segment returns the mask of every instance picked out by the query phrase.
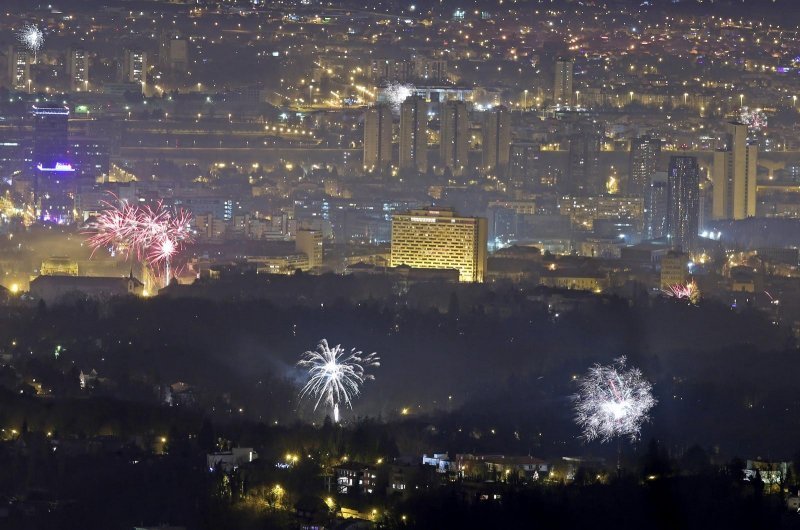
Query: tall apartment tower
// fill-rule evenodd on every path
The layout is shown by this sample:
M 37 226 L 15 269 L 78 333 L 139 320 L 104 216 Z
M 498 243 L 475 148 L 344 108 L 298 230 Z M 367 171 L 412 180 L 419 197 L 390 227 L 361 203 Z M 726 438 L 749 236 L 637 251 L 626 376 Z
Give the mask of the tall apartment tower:
M 559 191 L 563 193 L 575 195 L 596 195 L 600 193 L 604 185 L 601 181 L 599 160 L 602 140 L 602 133 L 592 124 L 587 123 L 580 126 L 569 136 L 568 157 L 566 180 Z
M 643 136 L 638 138 L 633 139 L 631 143 L 630 160 L 630 167 L 628 189 L 628 195 L 638 197 L 645 197 L 651 182 L 652 177 L 656 171 L 658 159 L 661 152 L 661 143 L 660 139 L 647 136 Z
M 655 172 L 651 177 L 649 187 L 645 194 L 645 210 L 644 214 L 645 230 L 645 237 L 648 239 L 658 239 L 666 236 L 667 232 L 667 227 L 668 209 L 667 205 L 668 185 L 668 174 L 665 172 Z
M 300 229 L 296 235 L 296 251 L 304 253 L 308 256 L 309 265 L 309 269 L 317 269 L 323 265 L 323 234 L 320 230 Z
M 69 88 L 70 92 L 88 91 L 89 79 L 89 55 L 85 49 L 78 47 L 72 47 L 68 52 L 66 63 L 66 68 L 69 81 Z
M 390 267 L 405 265 L 413 268 L 454 269 L 459 271 L 459 280 L 463 282 L 483 282 L 486 270 L 487 256 L 488 224 L 486 218 L 466 217 L 458 217 L 451 209 L 422 209 L 392 216 L 392 228 Z
M 7 85 L 10 90 L 17 91 L 27 91 L 30 89 L 31 79 L 30 65 L 32 57 L 29 51 L 25 47 L 11 45 L 7 51 L 7 65 L 8 69 L 7 76 Z
M 667 178 L 667 206 L 668 210 L 667 227 L 667 234 L 674 246 L 686 251 L 692 251 L 696 245 L 698 231 L 700 200 L 699 178 L 700 172 L 697 158 L 690 156 L 671 156 Z
M 148 64 L 148 60 L 147 53 L 138 49 L 125 49 L 123 52 L 123 57 L 120 81 L 130 83 L 134 83 L 145 84 Z
M 449 168 L 453 175 L 458 176 L 462 175 L 468 164 L 469 136 L 469 123 L 467 107 L 463 101 L 451 100 L 444 103 L 441 121 L 440 150 L 440 162 L 443 168 Z
M 498 106 L 484 113 L 483 130 L 483 142 L 482 146 L 483 156 L 483 169 L 488 175 L 503 176 L 508 168 L 510 153 L 511 135 L 510 114 L 506 106 Z
M 428 148 L 427 129 L 427 104 L 424 98 L 415 95 L 408 98 L 401 104 L 400 115 L 400 131 L 399 166 L 401 171 L 410 171 L 422 173 L 426 173 L 428 165 L 427 152 Z
M 713 172 L 712 176 L 713 184 L 713 200 L 712 215 L 714 220 L 737 220 L 756 216 L 756 174 L 758 149 L 757 145 L 748 143 L 747 135 L 748 129 L 746 124 L 731 122 L 726 125 L 725 146 L 714 153 Z
M 554 98 L 554 103 L 560 105 L 571 105 L 573 97 L 573 77 L 574 63 L 571 58 L 560 57 L 556 60 L 555 67 L 555 74 L 553 94 Z
M 364 172 L 384 171 L 392 162 L 392 141 L 393 125 L 392 108 L 387 104 L 380 103 L 366 110 L 364 120 L 364 147 L 363 160 Z

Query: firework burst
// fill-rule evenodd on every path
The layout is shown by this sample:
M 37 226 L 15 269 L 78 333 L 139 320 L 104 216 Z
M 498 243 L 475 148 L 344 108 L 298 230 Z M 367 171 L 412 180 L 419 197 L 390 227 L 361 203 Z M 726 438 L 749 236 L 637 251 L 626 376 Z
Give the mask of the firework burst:
M 684 284 L 677 284 L 671 285 L 666 289 L 661 290 L 665 296 L 679 300 L 687 300 L 691 303 L 696 305 L 699 300 L 701 294 L 696 284 L 693 280 Z
M 739 112 L 739 122 L 746 124 L 751 132 L 758 132 L 764 129 L 768 126 L 768 118 L 761 108 L 752 109 L 748 107 L 742 107 Z
M 44 43 L 44 33 L 36 26 L 31 24 L 27 24 L 17 32 L 17 37 L 20 43 L 24 45 L 28 50 L 34 53 L 34 58 Z
M 414 94 L 415 87 L 409 84 L 391 83 L 383 89 L 384 98 L 389 104 L 395 113 L 399 112 L 401 104 L 409 97 Z
M 379 358 L 375 352 L 364 356 L 361 351 L 353 349 L 348 352 L 339 345 L 330 348 L 326 339 L 322 339 L 315 350 L 304 352 L 296 365 L 308 370 L 309 379 L 300 392 L 300 399 L 310 395 L 312 399 L 316 398 L 314 410 L 322 403 L 332 408 L 335 422 L 339 421 L 339 404 L 345 404 L 352 409 L 352 400 L 360 394 L 361 387 L 365 381 L 375 379 L 364 371 L 368 368 L 380 366 Z
M 173 259 L 185 246 L 193 241 L 193 237 L 190 226 L 192 218 L 188 212 L 181 210 L 174 212 L 159 202 L 155 208 L 134 206 L 118 200 L 113 203 L 104 201 L 105 209 L 89 227 L 87 233 L 91 235 L 87 240 L 94 252 L 99 248 L 109 248 L 122 252 L 128 259 L 133 253 L 139 261 L 143 261 L 155 271 L 163 271 L 165 285 L 169 282 L 170 268 Z
M 580 380 L 578 393 L 573 397 L 575 404 L 575 421 L 583 430 L 582 437 L 587 441 L 598 439 L 604 443 L 617 436 L 628 436 L 633 442 L 639 438 L 641 426 L 644 422 L 649 420 L 649 411 L 656 404 L 656 400 L 652 395 L 652 384 L 643 377 L 640 370 L 633 368 L 626 368 L 626 357 L 618 357 L 611 365 L 604 366 L 597 364 L 593 366 L 585 377 Z

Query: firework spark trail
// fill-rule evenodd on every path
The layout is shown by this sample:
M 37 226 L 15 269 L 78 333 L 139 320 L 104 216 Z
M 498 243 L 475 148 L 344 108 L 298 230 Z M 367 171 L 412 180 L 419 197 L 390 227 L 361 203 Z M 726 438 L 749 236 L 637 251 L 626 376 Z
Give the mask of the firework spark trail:
M 42 47 L 44 43 L 44 34 L 37 26 L 30 24 L 26 24 L 22 29 L 17 32 L 17 37 L 20 43 L 24 45 L 28 50 L 34 53 L 34 59 L 38 52 Z
M 364 356 L 361 351 L 353 349 L 348 353 L 340 345 L 330 348 L 326 339 L 321 339 L 315 351 L 305 351 L 296 365 L 308 370 L 309 379 L 300 392 L 300 399 L 309 396 L 316 399 L 314 410 L 322 403 L 332 408 L 334 413 L 334 421 L 338 423 L 338 416 L 339 404 L 345 404 L 352 409 L 352 400 L 360 394 L 360 389 L 365 381 L 374 379 L 373 375 L 365 373 L 367 368 L 380 366 L 379 358 L 375 352 Z
M 627 436 L 633 441 L 638 439 L 642 424 L 649 419 L 649 411 L 656 404 L 656 400 L 652 395 L 652 384 L 643 377 L 641 371 L 634 368 L 626 369 L 626 357 L 616 358 L 611 365 L 604 366 L 597 364 L 592 367 L 587 375 L 579 381 L 579 393 L 572 397 L 575 403 L 575 421 L 583 431 L 582 437 L 587 441 L 598 439 L 604 443 L 617 436 Z
M 700 293 L 696 283 L 693 280 L 685 284 L 678 284 L 670 285 L 667 289 L 663 289 L 662 292 L 668 297 L 683 300 L 687 300 L 695 305 L 699 301 Z

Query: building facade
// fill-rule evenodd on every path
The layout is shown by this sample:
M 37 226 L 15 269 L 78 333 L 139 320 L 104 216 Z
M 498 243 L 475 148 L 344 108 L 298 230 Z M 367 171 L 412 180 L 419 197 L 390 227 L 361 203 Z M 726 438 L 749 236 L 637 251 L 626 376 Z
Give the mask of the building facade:
M 459 271 L 459 280 L 463 282 L 483 282 L 486 272 L 488 228 L 486 218 L 459 217 L 451 210 L 423 209 L 393 215 L 390 266 L 395 267 L 405 265 L 414 268 L 441 269 L 455 269 Z
M 427 102 L 419 96 L 411 96 L 401 104 L 400 119 L 400 135 L 399 166 L 401 171 L 411 171 L 421 173 L 427 173 L 428 161 L 427 152 L 428 148 L 427 129 Z
M 568 106 L 572 104 L 573 92 L 573 77 L 574 63 L 571 58 L 560 57 L 556 60 L 555 67 L 555 74 L 553 96 L 554 104 Z
M 364 158 L 363 162 L 364 170 L 368 172 L 383 171 L 392 164 L 392 145 L 393 121 L 391 107 L 386 104 L 378 104 L 366 110 L 364 121 Z
M 715 220 L 738 220 L 756 216 L 756 177 L 758 148 L 756 144 L 748 141 L 747 135 L 748 129 L 747 125 L 736 122 L 732 122 L 726 125 L 725 144 L 723 148 L 715 152 L 713 166 L 713 202 L 712 215 Z
M 444 170 L 449 170 L 454 176 L 461 176 L 465 171 L 468 161 L 469 139 L 469 122 L 466 104 L 462 101 L 452 100 L 444 103 L 441 124 L 440 149 L 440 162 Z
M 510 155 L 511 133 L 510 114 L 507 108 L 503 106 L 498 106 L 484 113 L 482 150 L 483 158 L 483 169 L 487 175 L 504 176 L 508 167 Z
M 630 162 L 630 176 L 628 184 L 628 194 L 636 196 L 644 196 L 649 187 L 653 174 L 656 172 L 658 159 L 661 151 L 661 139 L 645 136 L 642 137 L 636 138 L 631 141 Z
M 668 173 L 667 194 L 667 234 L 673 246 L 689 251 L 694 249 L 697 243 L 700 202 L 699 175 L 699 165 L 696 157 L 680 156 L 673 156 L 670 160 Z

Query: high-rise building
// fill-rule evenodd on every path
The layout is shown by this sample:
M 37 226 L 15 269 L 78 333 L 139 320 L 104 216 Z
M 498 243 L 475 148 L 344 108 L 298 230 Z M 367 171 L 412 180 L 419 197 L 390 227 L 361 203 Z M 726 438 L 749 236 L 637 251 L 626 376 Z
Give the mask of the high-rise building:
M 410 171 L 422 173 L 426 173 L 428 166 L 427 152 L 428 148 L 427 127 L 427 103 L 422 97 L 414 95 L 408 98 L 401 104 L 400 117 L 400 131 L 399 166 L 401 171 Z
M 158 59 L 162 67 L 174 72 L 186 72 L 188 69 L 188 42 L 176 32 L 168 30 L 162 32 L 160 42 Z
M 569 136 L 569 142 L 568 165 L 566 175 L 566 181 L 561 187 L 561 192 L 576 195 L 595 195 L 604 191 L 604 182 L 601 182 L 599 160 L 602 136 L 591 124 L 584 124 Z
M 448 64 L 447 60 L 441 59 L 421 57 L 415 57 L 413 60 L 413 75 L 416 80 L 428 83 L 442 83 L 448 80 Z
M 435 210 L 431 209 L 422 209 L 392 216 L 391 254 L 390 265 L 394 267 L 405 265 L 414 268 L 445 269 L 454 269 L 459 271 L 459 279 L 463 282 L 483 282 L 486 269 L 488 228 L 486 218 L 459 217 L 450 209 Z
M 61 223 L 69 223 L 72 218 L 75 169 L 68 157 L 68 129 L 69 111 L 67 107 L 55 104 L 44 104 L 33 107 L 33 157 L 34 195 L 37 206 L 39 218 L 45 221 Z
M 713 201 L 712 214 L 714 219 L 738 220 L 756 216 L 756 173 L 758 149 L 756 143 L 749 143 L 747 137 L 748 128 L 746 124 L 731 122 L 726 125 L 725 146 L 714 153 L 713 174 Z
M 445 170 L 449 168 L 453 175 L 458 176 L 462 175 L 468 163 L 469 137 L 469 122 L 466 104 L 462 101 L 451 100 L 444 103 L 441 119 L 440 152 L 440 163 Z
M 309 269 L 317 269 L 323 265 L 323 234 L 320 230 L 299 229 L 296 235 L 296 251 L 306 254 L 308 257 Z
M 123 57 L 120 81 L 128 83 L 133 83 L 146 84 L 146 78 L 148 63 L 147 53 L 138 49 L 125 49 L 123 53 Z
M 667 207 L 668 211 L 667 222 L 667 234 L 674 246 L 685 251 L 690 251 L 694 249 L 697 240 L 699 216 L 699 165 L 696 157 L 688 156 L 671 156 L 667 178 Z
M 627 191 L 628 195 L 637 196 L 646 196 L 653 175 L 656 171 L 658 160 L 661 150 L 661 143 L 660 139 L 647 136 L 642 136 L 631 141 L 629 181 Z
M 364 170 L 369 172 L 385 170 L 392 162 L 392 146 L 393 120 L 391 107 L 387 104 L 378 104 L 366 110 L 364 118 L 364 147 L 363 162 Z
M 110 167 L 110 151 L 108 141 L 97 138 L 79 137 L 81 138 L 70 138 L 68 143 L 67 154 L 67 159 L 75 171 L 75 177 L 85 183 L 93 183 L 100 177 L 108 175 Z
M 658 239 L 666 236 L 667 230 L 668 206 L 667 208 L 668 182 L 668 177 L 666 172 L 654 172 L 651 177 L 648 189 L 645 193 L 645 208 L 644 217 L 645 221 L 644 228 L 646 239 Z
M 510 184 L 515 188 L 532 189 L 539 189 L 538 174 L 540 167 L 541 145 L 537 142 L 524 142 L 518 141 L 510 146 L 510 155 L 508 176 Z
M 555 76 L 553 94 L 554 103 L 558 105 L 571 105 L 573 96 L 573 77 L 574 63 L 571 58 L 560 57 L 556 60 L 555 67 Z
M 29 51 L 25 48 L 21 46 L 12 46 L 8 47 L 7 56 L 7 65 L 8 69 L 7 78 L 7 85 L 10 90 L 21 91 L 29 91 L 31 87 L 31 80 L 30 65 L 32 57 Z
M 84 91 L 88 91 L 89 79 L 89 56 L 86 50 L 82 48 L 75 47 L 69 49 L 66 62 L 66 68 L 69 81 L 69 90 L 73 92 Z
M 509 162 L 511 137 L 510 113 L 505 106 L 498 106 L 484 113 L 483 130 L 483 142 L 482 146 L 483 156 L 483 169 L 488 174 L 496 176 L 504 176 L 507 170 Z

